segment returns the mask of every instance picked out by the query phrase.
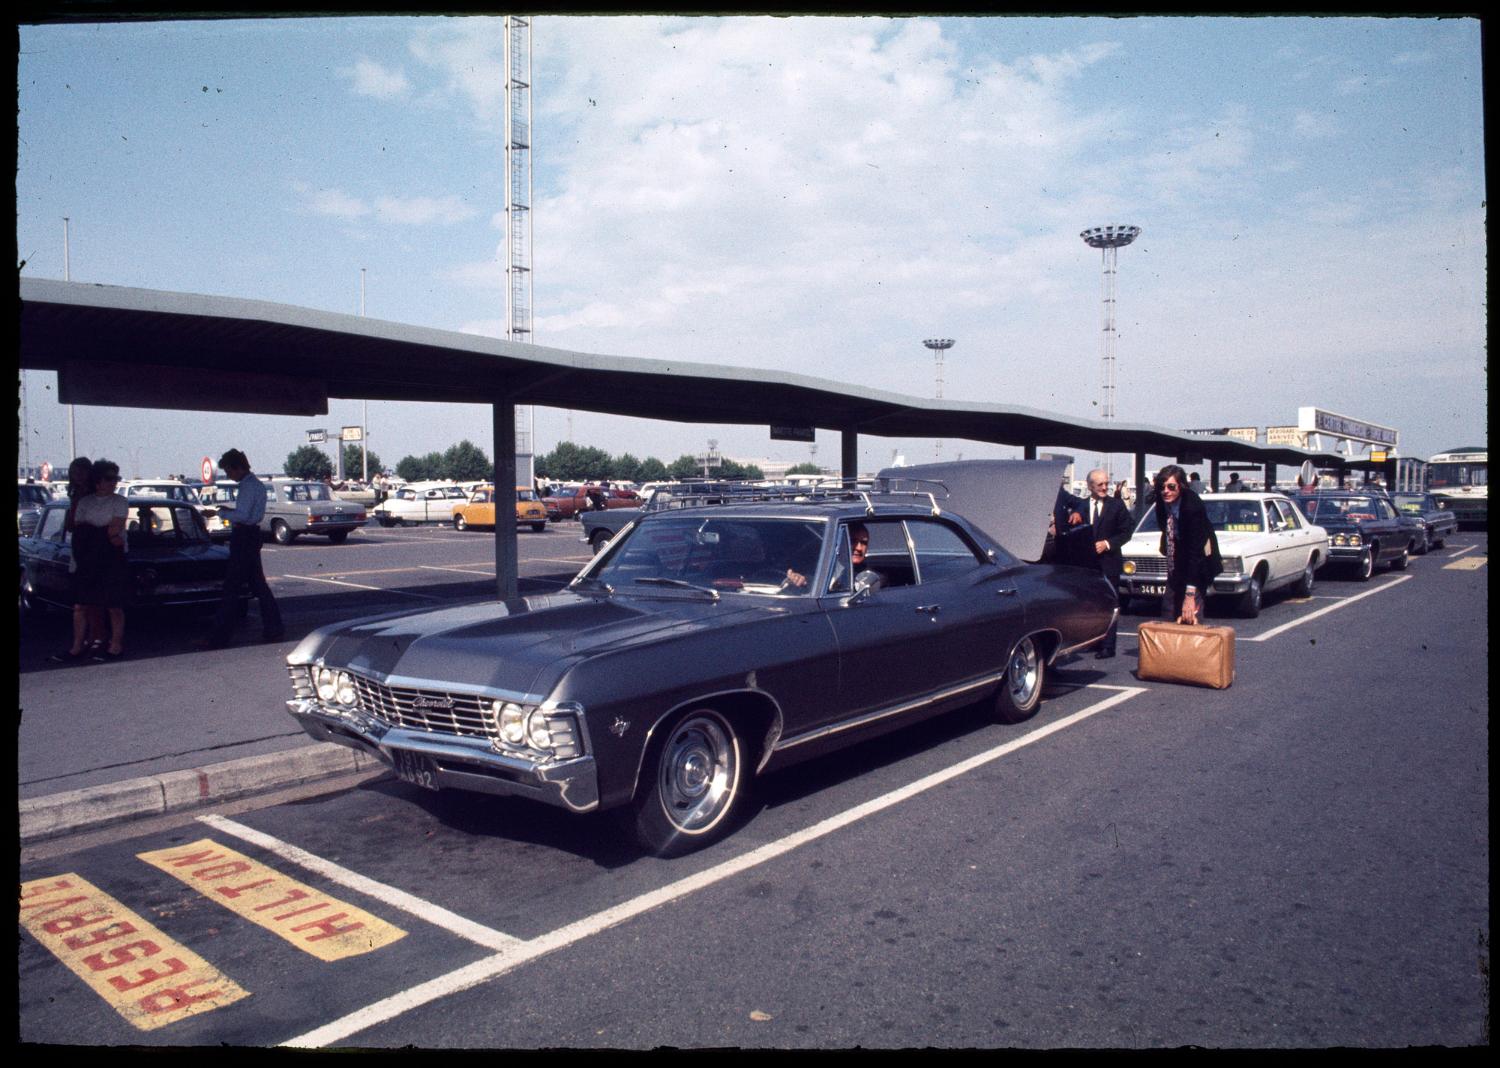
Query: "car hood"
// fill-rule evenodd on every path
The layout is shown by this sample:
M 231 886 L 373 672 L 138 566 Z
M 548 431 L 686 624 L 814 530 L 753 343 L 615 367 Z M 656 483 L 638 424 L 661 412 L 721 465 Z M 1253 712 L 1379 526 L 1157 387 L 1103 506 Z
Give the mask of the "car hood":
M 739 602 L 738 598 L 714 602 L 671 595 L 649 598 L 589 596 L 563 592 L 497 603 L 487 602 L 421 612 L 373 617 L 314 631 L 288 659 L 289 664 L 308 663 L 320 658 L 330 666 L 344 667 L 382 679 L 431 680 L 440 688 L 485 688 L 521 694 L 543 694 L 574 659 L 691 630 L 743 623 L 748 615 L 775 613 L 785 609 Z
M 1068 462 L 1060 460 L 973 460 L 882 469 L 879 475 L 894 490 L 931 491 L 941 509 L 958 513 L 1023 561 L 1038 560 L 1043 555 L 1049 519 Z

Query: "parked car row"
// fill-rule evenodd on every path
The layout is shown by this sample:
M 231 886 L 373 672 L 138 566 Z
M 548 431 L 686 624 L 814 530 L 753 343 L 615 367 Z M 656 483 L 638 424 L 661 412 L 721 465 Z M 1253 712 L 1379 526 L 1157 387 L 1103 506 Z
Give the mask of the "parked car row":
M 1323 490 L 1295 495 L 1257 492 L 1205 494 L 1202 498 L 1218 540 L 1225 568 L 1207 593 L 1211 600 L 1228 601 L 1238 614 L 1252 618 L 1259 613 L 1265 593 L 1286 588 L 1299 598 L 1311 595 L 1319 571 L 1330 564 L 1365 582 L 1378 568 L 1406 569 L 1410 556 L 1425 554 L 1457 530 L 1456 518 L 1429 494 L 1388 495 L 1382 490 L 1365 487 L 1358 490 Z M 1122 552 L 1125 559 L 1119 590 L 1123 607 L 1133 598 L 1158 599 L 1166 588 L 1166 563 L 1159 550 L 1161 533 L 1153 510 L 1147 510 Z

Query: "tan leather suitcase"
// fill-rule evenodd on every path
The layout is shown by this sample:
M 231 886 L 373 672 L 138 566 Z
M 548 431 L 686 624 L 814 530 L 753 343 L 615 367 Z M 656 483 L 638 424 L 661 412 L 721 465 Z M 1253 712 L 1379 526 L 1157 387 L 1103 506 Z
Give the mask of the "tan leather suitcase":
M 1234 649 L 1235 635 L 1232 627 L 1194 625 L 1149 621 L 1139 625 L 1139 654 L 1138 677 L 1143 680 L 1193 684 L 1222 689 L 1232 685 L 1235 668 Z

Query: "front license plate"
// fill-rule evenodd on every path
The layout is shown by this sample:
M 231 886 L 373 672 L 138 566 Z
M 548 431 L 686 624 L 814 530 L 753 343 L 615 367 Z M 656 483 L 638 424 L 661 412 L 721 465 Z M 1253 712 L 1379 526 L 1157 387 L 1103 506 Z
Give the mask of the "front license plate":
M 435 766 L 429 758 L 420 754 L 398 749 L 392 751 L 395 772 L 400 780 L 430 790 L 438 790 L 435 773 Z
M 1135 588 L 1134 593 L 1138 595 L 1161 595 L 1165 593 L 1167 588 L 1164 584 L 1138 584 Z

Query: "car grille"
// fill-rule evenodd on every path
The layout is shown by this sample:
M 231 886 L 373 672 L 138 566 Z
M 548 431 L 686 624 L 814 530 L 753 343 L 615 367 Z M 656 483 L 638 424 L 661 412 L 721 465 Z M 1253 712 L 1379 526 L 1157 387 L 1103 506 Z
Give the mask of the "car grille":
M 1167 574 L 1166 558 L 1162 557 L 1131 557 L 1136 569 L 1134 573 L 1136 577 L 1165 578 Z
M 354 681 L 357 698 L 353 708 L 390 726 L 443 734 L 498 739 L 498 727 L 490 708 L 493 699 L 472 694 L 454 693 L 439 690 L 388 686 L 349 672 Z M 294 687 L 299 697 L 310 698 L 315 697 L 310 668 L 298 665 L 290 668 Z

